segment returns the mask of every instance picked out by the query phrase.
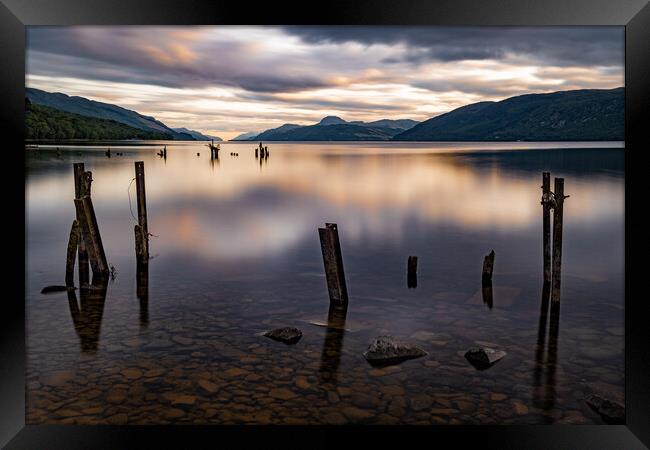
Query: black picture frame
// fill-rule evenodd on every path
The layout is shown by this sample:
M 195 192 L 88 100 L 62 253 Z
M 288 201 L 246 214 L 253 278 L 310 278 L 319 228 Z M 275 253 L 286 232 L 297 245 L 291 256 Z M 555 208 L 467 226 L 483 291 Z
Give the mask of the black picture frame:
M 196 448 L 200 440 L 210 447 L 230 446 L 225 439 L 236 438 L 240 447 L 254 439 L 265 445 L 274 440 L 288 439 L 284 444 L 311 447 L 339 445 L 343 434 L 363 439 L 366 443 L 401 444 L 417 439 L 440 448 L 476 445 L 487 448 L 553 449 L 641 449 L 650 447 L 650 330 L 647 324 L 647 299 L 632 292 L 639 285 L 633 275 L 633 253 L 640 253 L 632 232 L 632 215 L 637 215 L 631 196 L 638 191 L 633 184 L 643 169 L 641 152 L 649 151 L 646 121 L 650 103 L 650 4 L 645 0 L 546 0 L 542 1 L 482 0 L 401 1 L 381 0 L 310 2 L 294 4 L 196 0 L 150 0 L 135 2 L 126 0 L 0 0 L 0 74 L 1 84 L 0 123 L 6 137 L 1 153 L 5 169 L 2 181 L 7 213 L 4 218 L 3 248 L 12 243 L 10 252 L 4 252 L 4 285 L 0 314 L 0 444 L 8 449 L 31 448 L 51 448 L 80 449 L 154 447 Z M 16 281 L 24 277 L 25 247 L 20 241 L 25 234 L 24 160 L 25 28 L 30 25 L 110 25 L 116 24 L 147 25 L 158 24 L 301 24 L 504 25 L 542 26 L 551 25 L 624 25 L 626 31 L 625 84 L 625 229 L 626 425 L 596 425 L 397 427 L 269 427 L 55 426 L 25 426 L 25 322 L 24 285 Z

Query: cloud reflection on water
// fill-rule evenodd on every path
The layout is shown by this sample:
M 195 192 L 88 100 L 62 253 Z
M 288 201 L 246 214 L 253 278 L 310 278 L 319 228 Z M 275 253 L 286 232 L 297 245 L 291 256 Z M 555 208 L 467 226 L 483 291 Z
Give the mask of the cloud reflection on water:
M 309 145 L 272 143 L 268 164 L 258 166 L 247 144 L 224 144 L 219 168 L 210 167 L 208 149 L 198 144 L 181 147 L 169 146 L 170 158 L 165 162 L 148 153 L 133 154 L 133 159 L 145 159 L 148 209 L 153 233 L 164 238 L 156 240 L 157 252 L 190 252 L 209 257 L 251 257 L 285 251 L 315 233 L 316 226 L 324 221 L 343 221 L 347 239 L 361 240 L 368 237 L 399 241 L 409 232 L 405 224 L 413 219 L 425 224 L 446 225 L 466 231 L 494 230 L 508 232 L 533 226 L 540 220 L 538 172 L 527 170 L 525 162 L 509 167 L 503 154 L 449 153 L 455 148 L 442 144 L 442 153 L 412 146 L 384 148 L 371 145 L 351 146 L 331 144 Z M 98 213 L 102 220 L 102 232 L 126 242 L 121 229 L 130 218 L 127 188 L 133 176 L 132 158 L 108 160 L 96 157 L 87 167 L 94 172 L 93 195 Z M 571 223 L 620 220 L 623 211 L 624 187 L 619 174 L 602 173 L 585 180 L 580 176 L 567 179 L 567 191 L 572 196 L 566 217 Z M 36 219 L 68 203 L 72 190 L 72 169 L 65 177 L 52 177 L 35 171 L 28 187 L 29 216 Z M 227 157 L 231 146 L 242 155 L 237 158 Z M 543 151 L 532 151 L 538 158 L 544 158 Z

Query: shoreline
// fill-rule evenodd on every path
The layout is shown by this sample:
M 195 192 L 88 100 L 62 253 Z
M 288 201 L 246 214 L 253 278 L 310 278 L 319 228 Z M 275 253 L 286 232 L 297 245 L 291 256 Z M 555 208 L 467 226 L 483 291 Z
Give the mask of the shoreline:
M 605 148 L 625 148 L 625 141 L 505 141 L 381 141 L 359 140 L 361 141 L 261 141 L 263 142 L 284 145 L 300 144 L 305 145 L 376 145 L 403 146 L 414 145 L 455 145 L 528 145 L 559 145 L 563 146 L 581 144 L 592 146 L 596 145 Z M 33 141 L 25 140 L 25 147 L 30 148 L 45 148 L 55 146 L 65 147 L 102 146 L 118 145 L 129 146 L 172 145 L 207 145 L 210 141 L 150 140 L 93 141 Z M 255 144 L 260 141 L 217 141 L 221 144 Z

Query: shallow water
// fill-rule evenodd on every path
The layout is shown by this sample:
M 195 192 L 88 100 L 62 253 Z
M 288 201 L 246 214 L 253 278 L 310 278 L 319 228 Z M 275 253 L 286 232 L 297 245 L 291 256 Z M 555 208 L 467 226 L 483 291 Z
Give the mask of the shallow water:
M 624 383 L 624 148 L 591 148 L 595 144 L 485 144 L 269 143 L 270 158 L 261 161 L 254 158 L 253 143 L 222 143 L 219 161 L 212 161 L 206 144 L 167 142 L 167 160 L 155 155 L 164 143 L 115 147 L 109 160 L 101 148 L 61 146 L 60 156 L 53 147 L 27 152 L 26 205 L 27 423 L 133 424 L 170 423 L 376 424 L 604 423 L 582 400 L 588 392 L 605 392 L 622 402 Z M 72 162 L 82 162 L 93 174 L 92 196 L 107 257 L 118 273 L 104 295 L 39 294 L 44 285 L 63 284 L 67 239 L 74 216 Z M 565 178 L 562 296 L 559 314 L 542 314 L 541 171 Z M 350 300 L 347 311 L 330 311 L 317 228 L 327 222 L 338 224 Z M 151 253 L 147 290 L 137 286 L 133 231 L 135 207 L 134 165 L 136 160 L 144 160 Z M 373 368 L 361 355 L 374 337 L 387 334 L 418 344 L 429 355 L 385 368 Z M 477 371 L 463 356 L 468 347 L 484 345 L 507 351 L 507 356 L 487 370 Z M 492 308 L 483 302 L 480 277 L 483 256 L 495 249 Z M 305 334 L 297 344 L 289 346 L 261 336 L 261 331 L 295 325 Z M 409 255 L 419 256 L 417 288 L 407 288 L 406 264 Z

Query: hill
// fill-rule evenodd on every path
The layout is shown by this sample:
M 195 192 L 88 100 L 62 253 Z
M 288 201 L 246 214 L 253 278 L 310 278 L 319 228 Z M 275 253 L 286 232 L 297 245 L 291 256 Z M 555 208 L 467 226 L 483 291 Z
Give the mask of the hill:
M 246 132 L 239 135 L 232 139 L 230 140 L 235 141 L 244 141 L 249 140 L 254 138 L 260 134 L 259 132 Z
M 62 111 L 76 114 L 88 117 L 111 120 L 145 131 L 167 133 L 172 139 L 179 140 L 195 140 L 190 134 L 182 133 L 175 131 L 153 117 L 143 115 L 134 111 L 115 105 L 87 99 L 83 97 L 71 96 L 61 93 L 52 93 L 32 88 L 26 88 L 26 97 L 34 104 L 42 105 Z
M 67 112 L 41 105 L 33 104 L 27 98 L 26 103 L 26 139 L 49 139 L 54 140 L 77 139 L 100 140 L 116 140 L 135 139 L 168 140 L 172 138 L 169 134 L 158 131 L 147 131 L 126 125 L 119 122 L 107 119 L 100 119 Z
M 364 122 L 360 121 L 348 122 L 336 116 L 327 116 L 316 124 L 307 126 L 302 126 L 294 124 L 285 124 L 280 127 L 266 131 L 248 140 L 287 141 L 357 141 L 376 140 L 385 141 L 413 126 L 419 122 L 407 119 L 396 120 L 384 119 L 373 122 Z
M 575 141 L 602 140 L 624 140 L 624 87 L 608 90 L 581 90 L 563 91 L 545 94 L 529 94 L 513 97 L 497 102 L 483 102 L 467 105 L 428 120 L 394 136 L 393 140 L 426 141 Z
M 197 131 L 188 129 L 183 127 L 181 128 L 171 128 L 176 132 L 190 135 L 194 140 L 201 141 L 212 141 L 210 140 L 219 141 L 223 140 L 217 136 L 205 135 Z

